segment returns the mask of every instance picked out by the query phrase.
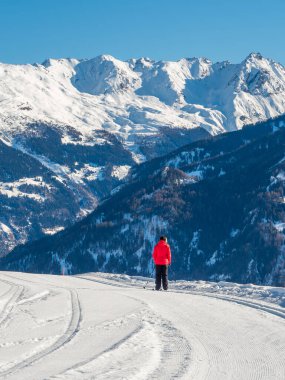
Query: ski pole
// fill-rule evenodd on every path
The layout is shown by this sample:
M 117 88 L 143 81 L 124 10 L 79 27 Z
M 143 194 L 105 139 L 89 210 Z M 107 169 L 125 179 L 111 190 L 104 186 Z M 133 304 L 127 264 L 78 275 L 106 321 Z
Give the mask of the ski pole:
M 147 282 L 147 283 L 143 286 L 144 290 L 150 281 L 149 279 Z M 155 267 L 154 266 L 151 274 L 151 277 L 153 277 Z

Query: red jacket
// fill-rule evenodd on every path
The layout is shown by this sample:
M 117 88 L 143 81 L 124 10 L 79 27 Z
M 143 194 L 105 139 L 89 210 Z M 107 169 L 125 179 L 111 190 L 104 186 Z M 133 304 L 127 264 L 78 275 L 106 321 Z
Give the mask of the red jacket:
M 153 259 L 155 264 L 158 265 L 170 265 L 171 263 L 171 254 L 170 247 L 164 240 L 160 240 L 156 245 L 154 248 L 153 253 Z

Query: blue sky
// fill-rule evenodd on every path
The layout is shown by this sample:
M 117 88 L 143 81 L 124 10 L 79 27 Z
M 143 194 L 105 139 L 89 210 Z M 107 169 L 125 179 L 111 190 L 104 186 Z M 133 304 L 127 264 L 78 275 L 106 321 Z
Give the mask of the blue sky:
M 0 0 L 0 61 L 14 63 L 40 62 L 49 57 L 57 58 L 64 57 L 90 58 L 100 54 L 110 54 L 120 59 L 145 56 L 155 59 L 174 60 L 184 57 L 202 56 L 218 61 L 227 59 L 233 62 L 239 62 L 252 51 L 260 52 L 264 55 L 285 64 L 285 48 L 284 44 L 285 28 L 285 0 L 132 0 Z

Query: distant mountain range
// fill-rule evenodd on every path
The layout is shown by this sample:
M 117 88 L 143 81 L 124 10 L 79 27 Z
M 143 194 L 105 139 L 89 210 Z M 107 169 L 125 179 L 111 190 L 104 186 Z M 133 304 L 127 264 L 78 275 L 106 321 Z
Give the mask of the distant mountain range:
M 150 275 L 152 271 L 151 251 L 160 234 L 167 234 L 173 251 L 172 279 L 204 279 L 275 284 L 285 266 L 285 200 L 284 196 L 285 174 L 285 115 L 256 125 L 245 127 L 241 130 L 212 137 L 184 146 L 162 157 L 154 159 L 131 169 L 124 186 L 100 204 L 94 212 L 73 226 L 53 236 L 15 248 L 13 252 L 0 261 L 0 269 L 45 273 L 77 273 L 91 271 L 100 271 Z
M 285 113 L 285 70 L 283 66 L 256 53 L 251 53 L 240 65 L 227 62 L 214 63 L 204 58 L 187 58 L 174 62 L 154 61 L 147 58 L 133 59 L 124 62 L 107 55 L 100 56 L 90 60 L 64 59 L 56 60 L 48 59 L 43 64 L 23 65 L 0 64 L 0 256 L 5 255 L 17 245 L 62 230 L 92 212 L 105 197 L 118 190 L 132 167 L 156 157 L 161 157 L 186 144 L 225 132 L 241 129 L 246 124 L 259 122 Z

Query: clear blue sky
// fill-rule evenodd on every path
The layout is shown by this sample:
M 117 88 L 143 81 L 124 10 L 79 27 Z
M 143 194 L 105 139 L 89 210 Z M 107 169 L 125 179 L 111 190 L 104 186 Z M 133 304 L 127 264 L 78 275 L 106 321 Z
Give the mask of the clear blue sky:
M 252 51 L 260 52 L 264 55 L 285 64 L 285 20 L 285 0 L 0 0 L 0 61 L 14 63 L 40 62 L 49 57 L 57 58 L 64 57 L 90 58 L 100 54 L 110 54 L 120 59 L 126 59 L 133 57 L 147 56 L 154 59 L 175 60 L 183 57 L 204 56 L 216 61 L 228 59 L 233 62 L 239 62 Z

